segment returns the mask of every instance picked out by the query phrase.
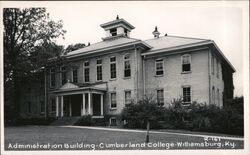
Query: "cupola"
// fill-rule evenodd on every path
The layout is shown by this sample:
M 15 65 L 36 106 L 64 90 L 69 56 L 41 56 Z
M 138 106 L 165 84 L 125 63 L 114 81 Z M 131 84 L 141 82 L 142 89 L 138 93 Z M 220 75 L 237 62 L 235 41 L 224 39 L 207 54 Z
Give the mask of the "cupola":
M 130 35 L 131 30 L 135 28 L 135 27 L 122 18 L 120 19 L 118 15 L 117 16 L 115 20 L 99 25 L 105 30 L 106 34 L 106 37 L 102 39 L 105 40 L 121 36 L 129 37 Z

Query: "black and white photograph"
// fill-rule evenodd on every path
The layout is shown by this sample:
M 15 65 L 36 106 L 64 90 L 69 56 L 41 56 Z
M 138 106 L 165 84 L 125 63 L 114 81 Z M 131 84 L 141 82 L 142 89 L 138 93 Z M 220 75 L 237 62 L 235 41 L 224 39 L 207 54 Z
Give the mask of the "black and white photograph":
M 249 155 L 249 1 L 117 1 L 22 1 L 18 2 L 2 1 L 0 5 L 1 11 L 1 45 L 0 49 L 1 57 L 1 154 L 89 154 L 153 154 L 190 154 L 236 154 Z

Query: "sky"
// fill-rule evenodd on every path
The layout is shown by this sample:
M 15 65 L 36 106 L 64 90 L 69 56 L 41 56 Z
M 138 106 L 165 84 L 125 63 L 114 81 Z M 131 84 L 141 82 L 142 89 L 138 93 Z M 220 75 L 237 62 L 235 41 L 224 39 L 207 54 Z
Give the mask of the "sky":
M 120 1 L 116 2 L 95 2 L 86 1 L 84 2 L 61 2 L 31 3 L 32 5 L 39 6 L 45 6 L 50 14 L 50 17 L 54 20 L 63 20 L 64 28 L 67 32 L 64 39 L 58 39 L 56 43 L 66 46 L 70 44 L 83 43 L 88 44 L 89 41 L 92 44 L 101 41 L 105 34 L 104 30 L 99 25 L 114 20 L 117 15 L 132 24 L 136 28 L 131 32 L 130 37 L 144 40 L 153 38 L 152 33 L 156 25 L 161 35 L 169 34 L 169 35 L 208 39 L 214 40 L 226 57 L 236 69 L 236 73 L 234 75 L 235 95 L 239 96 L 243 94 L 243 73 L 244 56 L 248 53 L 246 44 L 246 35 L 250 31 L 245 32 L 246 28 L 245 24 L 248 23 L 248 11 L 246 11 L 247 1 L 227 1 L 209 2 L 205 1 L 189 2 L 180 1 L 176 2 L 162 1 L 155 2 L 151 1 L 143 2 Z

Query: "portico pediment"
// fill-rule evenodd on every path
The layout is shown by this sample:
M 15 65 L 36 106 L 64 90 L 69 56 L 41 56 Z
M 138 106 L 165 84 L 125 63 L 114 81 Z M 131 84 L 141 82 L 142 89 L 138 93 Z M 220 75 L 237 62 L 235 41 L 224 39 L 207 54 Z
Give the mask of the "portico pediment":
M 62 90 L 73 89 L 79 88 L 80 87 L 72 83 L 68 82 L 66 83 L 58 89 Z

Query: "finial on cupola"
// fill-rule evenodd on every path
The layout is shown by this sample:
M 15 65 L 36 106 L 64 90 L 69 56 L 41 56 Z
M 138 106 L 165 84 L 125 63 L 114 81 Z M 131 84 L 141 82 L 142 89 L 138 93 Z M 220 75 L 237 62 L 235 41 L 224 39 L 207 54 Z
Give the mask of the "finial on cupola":
M 117 15 L 116 20 L 118 20 L 119 19 L 119 15 Z
M 159 38 L 160 34 L 160 32 L 158 30 L 157 26 L 155 26 L 155 30 L 152 32 L 154 36 L 154 38 Z

